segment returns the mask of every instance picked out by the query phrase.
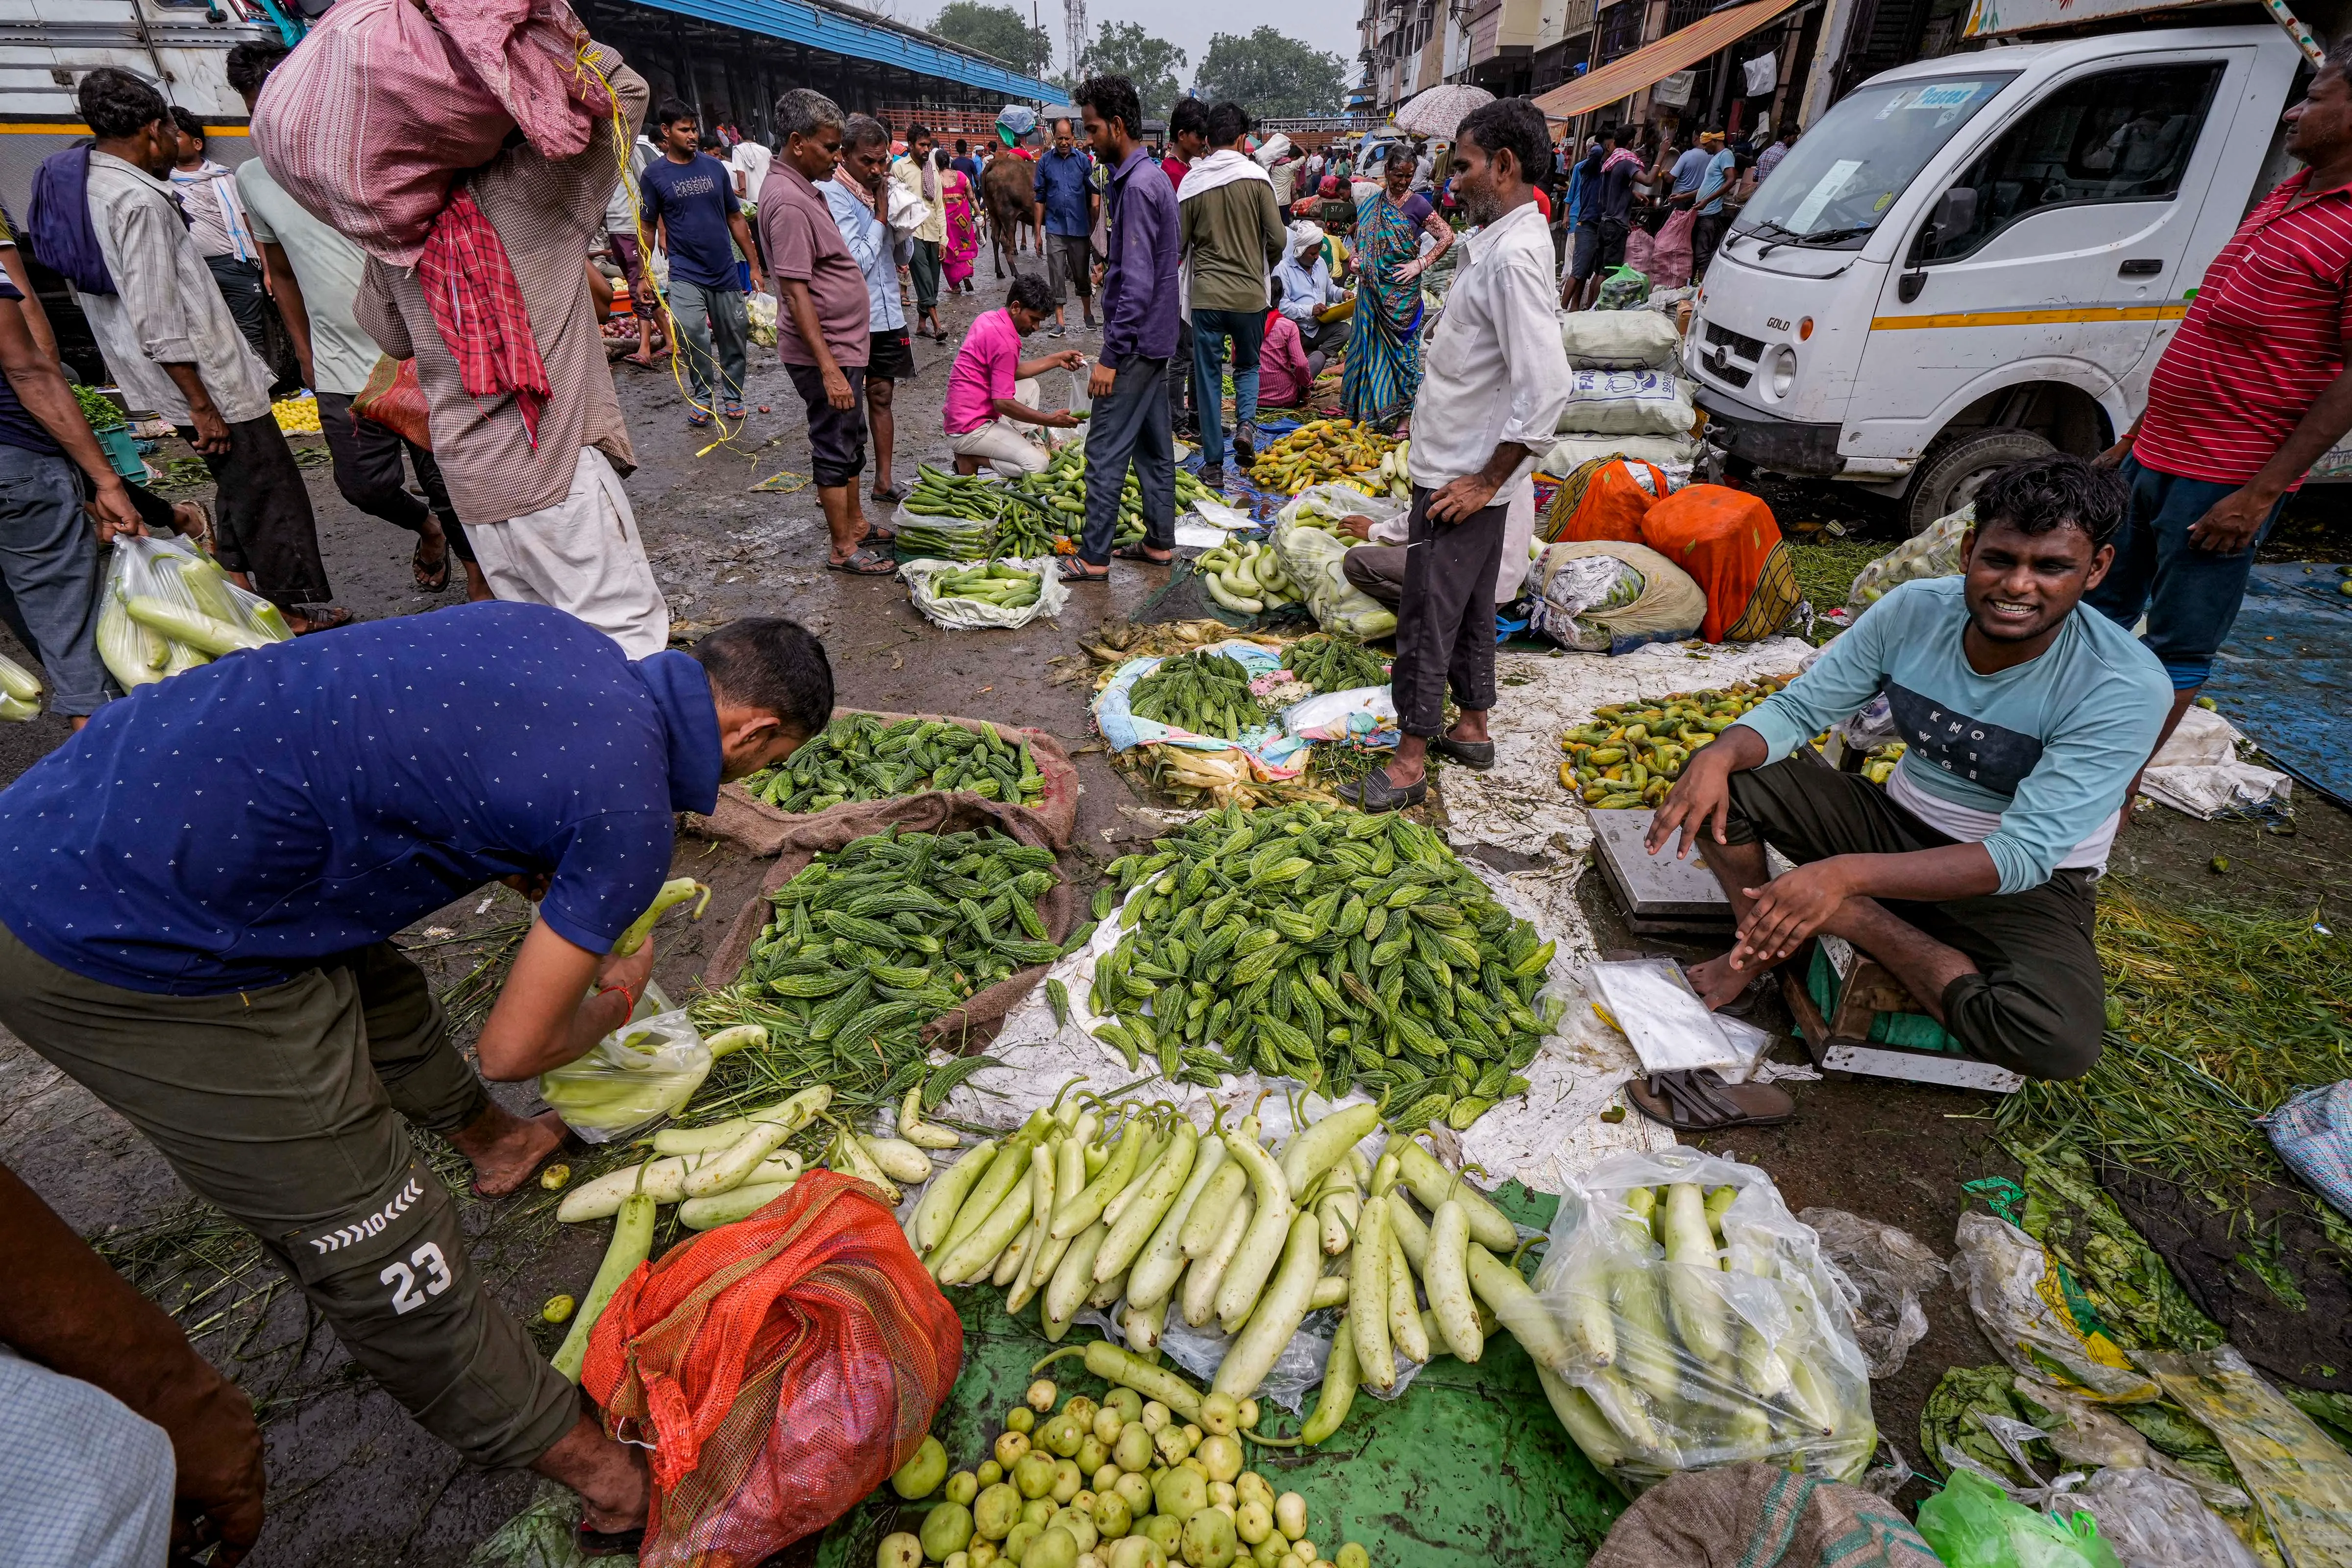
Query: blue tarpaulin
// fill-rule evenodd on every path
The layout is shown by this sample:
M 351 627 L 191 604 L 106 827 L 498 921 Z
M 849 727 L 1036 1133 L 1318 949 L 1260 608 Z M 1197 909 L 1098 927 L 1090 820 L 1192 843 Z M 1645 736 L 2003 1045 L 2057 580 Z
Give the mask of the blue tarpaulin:
M 2352 808 L 2352 597 L 2340 591 L 2346 575 L 2333 563 L 2291 563 L 2256 565 L 2231 637 L 2218 657 L 2204 693 L 2278 765 L 2302 783 Z

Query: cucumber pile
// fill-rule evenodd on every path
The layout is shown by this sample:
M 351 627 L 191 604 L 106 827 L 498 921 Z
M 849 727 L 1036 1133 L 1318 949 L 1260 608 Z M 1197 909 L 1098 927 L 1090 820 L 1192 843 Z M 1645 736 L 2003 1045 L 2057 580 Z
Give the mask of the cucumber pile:
M 1236 740 L 1242 732 L 1265 722 L 1265 709 L 1251 689 L 1246 669 L 1230 656 L 1203 650 L 1168 658 L 1135 682 L 1129 693 L 1129 710 L 1136 716 L 1205 736 Z
M 1290 580 L 1271 543 L 1245 542 L 1219 545 L 1204 552 L 1196 563 L 1211 597 L 1221 605 L 1238 614 L 1255 615 L 1298 602 L 1302 591 Z
M 1036 604 L 1042 589 L 1042 579 L 1038 572 L 1024 570 L 1000 560 L 961 571 L 943 574 L 930 581 L 931 593 L 938 598 L 961 598 L 1007 608 L 1025 607 Z
M 976 729 L 940 720 L 904 719 L 887 725 L 874 714 L 842 714 L 795 751 L 784 763 L 747 776 L 741 785 L 752 798 L 789 813 L 816 812 L 845 802 L 880 799 L 934 791 L 961 790 L 1011 803 L 1033 804 L 1042 795 L 1044 780 L 1026 742 L 1010 740 L 985 721 Z

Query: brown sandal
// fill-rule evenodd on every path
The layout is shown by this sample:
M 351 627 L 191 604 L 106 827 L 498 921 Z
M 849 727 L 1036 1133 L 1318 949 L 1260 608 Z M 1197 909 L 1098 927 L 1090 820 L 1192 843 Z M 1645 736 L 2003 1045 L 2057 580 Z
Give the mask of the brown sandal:
M 1795 1117 L 1795 1100 L 1785 1091 L 1767 1084 L 1727 1084 L 1714 1069 L 1701 1068 L 1649 1075 L 1646 1079 L 1631 1079 L 1624 1086 L 1625 1100 L 1646 1117 L 1680 1131 L 1710 1131 L 1742 1126 L 1769 1126 L 1785 1123 Z

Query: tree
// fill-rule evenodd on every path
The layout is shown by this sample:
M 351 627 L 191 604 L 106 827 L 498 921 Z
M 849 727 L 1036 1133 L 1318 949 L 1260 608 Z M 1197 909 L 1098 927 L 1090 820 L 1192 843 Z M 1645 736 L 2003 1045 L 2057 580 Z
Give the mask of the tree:
M 1339 113 L 1346 91 L 1345 65 L 1339 55 L 1325 53 L 1279 33 L 1271 26 L 1261 26 L 1246 37 L 1223 33 L 1213 35 L 1196 75 L 1194 94 L 1209 103 L 1228 99 L 1242 105 L 1255 119 Z
M 1118 75 L 1130 79 L 1137 90 L 1145 117 L 1165 120 L 1180 92 L 1178 72 L 1187 62 L 1186 53 L 1167 41 L 1148 34 L 1139 24 L 1103 22 L 1095 39 L 1084 49 L 1081 76 Z
M 982 0 L 949 0 L 929 29 L 948 41 L 991 57 L 1034 77 L 1049 67 L 1053 57 L 1053 40 L 1044 28 L 1033 26 L 1010 5 L 983 4 Z

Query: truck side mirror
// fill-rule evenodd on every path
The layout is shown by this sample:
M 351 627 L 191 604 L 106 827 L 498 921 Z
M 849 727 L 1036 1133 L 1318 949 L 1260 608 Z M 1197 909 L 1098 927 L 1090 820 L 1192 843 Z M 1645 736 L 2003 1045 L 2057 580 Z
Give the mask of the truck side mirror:
M 1939 243 L 1964 234 L 1975 226 L 1979 194 L 1972 186 L 1955 186 L 1943 193 L 1936 207 L 1929 225 Z

